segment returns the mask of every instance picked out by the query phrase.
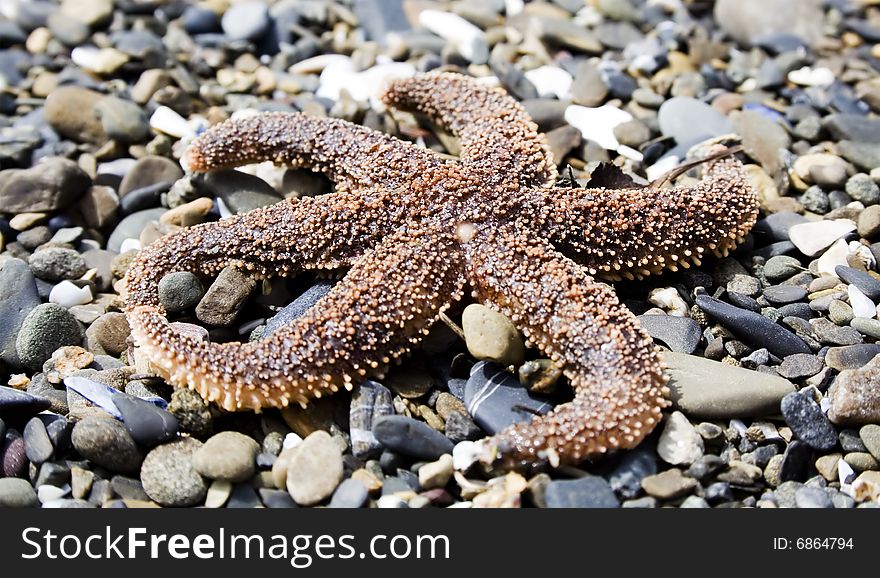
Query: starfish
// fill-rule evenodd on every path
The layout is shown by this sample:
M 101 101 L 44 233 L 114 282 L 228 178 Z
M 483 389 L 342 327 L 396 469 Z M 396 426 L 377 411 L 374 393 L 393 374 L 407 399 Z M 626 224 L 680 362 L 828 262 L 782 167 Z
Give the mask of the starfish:
M 457 161 L 353 123 L 292 113 L 265 113 L 220 123 L 193 141 L 187 153 L 190 170 L 201 172 L 267 160 L 326 173 L 336 184 L 335 192 L 315 197 L 292 199 L 216 222 L 197 225 L 163 238 L 144 249 L 127 272 L 127 315 L 138 350 L 174 385 L 189 387 L 228 410 L 282 408 L 348 388 L 368 377 L 379 378 L 426 334 L 431 324 L 469 289 L 474 299 L 508 316 L 528 341 L 559 364 L 575 390 L 574 400 L 480 442 L 482 461 L 503 468 L 577 463 L 613 450 L 634 447 L 656 426 L 667 403 L 666 379 L 655 344 L 608 285 L 596 279 L 641 276 L 696 263 L 707 253 L 726 254 L 748 231 L 757 217 L 757 202 L 738 161 L 729 158 L 709 164 L 702 181 L 691 187 L 601 189 L 556 188 L 556 164 L 544 138 L 521 106 L 503 91 L 458 74 L 430 73 L 392 82 L 382 98 L 387 105 L 424 114 L 460 138 L 461 152 Z M 166 318 L 158 296 L 158 281 L 169 272 L 188 271 L 210 277 L 229 265 L 262 277 L 294 275 L 304 270 L 350 268 L 342 281 L 300 318 L 265 339 L 249 343 L 212 343 L 179 333 Z

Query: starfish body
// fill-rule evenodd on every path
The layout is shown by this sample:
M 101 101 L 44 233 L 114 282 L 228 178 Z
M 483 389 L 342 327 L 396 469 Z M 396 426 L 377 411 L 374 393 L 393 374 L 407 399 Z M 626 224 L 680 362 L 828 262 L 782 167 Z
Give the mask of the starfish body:
M 560 365 L 575 389 L 575 397 L 549 414 L 512 427 L 483 442 L 483 461 L 507 468 L 567 464 L 638 444 L 660 420 L 668 389 L 654 343 L 607 285 L 595 279 L 641 276 L 697 261 L 706 252 L 724 253 L 748 232 L 757 217 L 757 202 L 734 158 L 710 163 L 703 181 L 690 188 L 595 189 L 555 188 L 556 165 L 546 141 L 520 105 L 501 90 L 485 87 L 464 75 L 428 74 L 394 82 L 383 96 L 388 105 L 425 114 L 461 139 L 461 158 L 451 162 L 426 149 L 344 121 L 313 118 L 297 113 L 268 113 L 222 123 L 195 140 L 188 153 L 191 170 L 202 171 L 266 160 L 321 171 L 337 183 L 336 193 L 287 201 L 213 223 L 198 225 L 158 240 L 141 252 L 129 270 L 127 312 L 136 345 L 171 384 L 190 387 L 229 410 L 285 407 L 353 386 L 367 377 L 379 377 L 425 335 L 430 325 L 469 289 L 475 299 L 507 315 L 532 344 Z M 158 297 L 158 281 L 169 272 L 185 270 L 209 276 L 232 264 L 258 276 L 293 275 L 304 270 L 350 268 L 344 279 L 303 316 L 264 340 L 250 343 L 211 343 L 182 335 L 168 322 Z

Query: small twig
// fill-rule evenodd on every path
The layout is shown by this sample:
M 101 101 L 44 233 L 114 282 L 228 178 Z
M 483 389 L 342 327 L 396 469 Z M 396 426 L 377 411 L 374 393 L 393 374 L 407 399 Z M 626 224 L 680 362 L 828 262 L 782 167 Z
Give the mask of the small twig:
M 444 311 L 441 311 L 439 315 L 440 320 L 444 323 L 455 333 L 464 341 L 465 337 L 462 328 L 449 318 Z

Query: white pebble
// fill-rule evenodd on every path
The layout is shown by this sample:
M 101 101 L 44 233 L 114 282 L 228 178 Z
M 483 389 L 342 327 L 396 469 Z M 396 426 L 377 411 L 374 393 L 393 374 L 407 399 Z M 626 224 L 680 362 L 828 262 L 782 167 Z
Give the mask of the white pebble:
M 849 248 L 844 240 L 840 239 L 833 244 L 818 260 L 818 270 L 820 274 L 825 273 L 836 277 L 837 275 L 835 270 L 838 265 L 847 265 L 847 257 L 850 253 Z
M 389 82 L 396 79 L 407 78 L 414 75 L 416 71 L 410 63 L 392 62 L 380 63 L 364 71 L 356 72 L 352 63 L 348 60 L 334 62 L 325 67 L 320 76 L 320 86 L 316 92 L 317 96 L 335 101 L 339 100 L 344 89 L 353 100 L 362 103 L 369 102 L 374 109 L 382 110 L 384 106 L 379 99 Z
M 680 162 L 680 158 L 674 155 L 668 155 L 658 160 L 657 162 L 646 169 L 646 176 L 649 181 L 654 181 L 677 167 Z
M 303 438 L 294 432 L 289 432 L 285 437 L 282 445 L 283 449 L 289 449 L 298 446 L 303 440 Z
M 504 0 L 505 8 L 505 13 L 507 17 L 510 17 L 518 14 L 523 11 L 524 7 L 524 0 Z
M 217 197 L 216 200 L 218 209 L 221 219 L 225 219 L 234 216 L 234 214 L 220 197 Z
M 662 309 L 672 316 L 687 317 L 689 310 L 688 304 L 682 298 L 674 287 L 667 287 L 665 288 L 656 288 L 650 291 L 648 297 L 648 301 L 652 304 Z
M 166 106 L 159 106 L 155 111 L 150 118 L 150 125 L 154 130 L 176 138 L 181 138 L 190 136 L 194 136 L 195 132 L 188 122 L 180 115 L 172 109 Z
M 93 296 L 90 288 L 88 285 L 80 287 L 68 280 L 63 280 L 52 288 L 49 295 L 49 302 L 58 304 L 63 307 L 68 308 L 78 305 L 83 305 L 93 301 Z
M 791 82 L 803 86 L 814 86 L 827 87 L 834 83 L 835 79 L 835 75 L 830 69 L 823 67 L 812 68 L 805 66 L 801 68 L 788 73 L 788 78 Z
M 298 62 L 289 67 L 288 72 L 292 74 L 304 74 L 320 72 L 329 66 L 336 65 L 343 62 L 350 63 L 351 61 L 350 57 L 339 54 L 325 54 L 305 59 Z
M 377 507 L 381 509 L 394 509 L 407 508 L 408 506 L 405 500 L 395 495 L 390 494 L 388 495 L 384 495 L 379 498 L 376 503 Z
M 566 99 L 570 97 L 570 89 L 573 81 L 573 77 L 568 71 L 556 66 L 545 65 L 525 72 L 524 75 L 535 87 L 540 96 L 545 98 L 554 97 L 561 100 Z
M 420 24 L 435 34 L 449 41 L 465 59 L 474 64 L 484 64 L 488 61 L 489 51 L 484 36 L 483 31 L 470 22 L 454 13 L 435 10 L 423 10 L 419 15 Z
M 65 484 L 65 487 L 59 487 L 47 484 L 43 484 L 37 488 L 37 497 L 41 504 L 45 504 L 63 498 L 70 490 L 70 486 Z
M 745 435 L 748 429 L 744 422 L 739 419 L 731 419 L 729 422 L 729 427 L 737 431 L 741 435 Z
M 132 250 L 139 251 L 142 249 L 142 244 L 139 239 L 131 238 L 125 238 L 121 244 L 120 249 L 120 254 L 125 253 Z
M 468 469 L 477 462 L 481 451 L 481 446 L 479 442 L 467 441 L 462 441 L 455 445 L 453 449 L 453 466 L 456 471 L 464 471 Z
M 613 106 L 605 105 L 598 107 L 586 107 L 578 105 L 571 105 L 566 108 L 564 116 L 566 122 L 580 130 L 584 139 L 594 141 L 605 149 L 618 151 L 621 145 L 614 134 L 614 128 L 633 119 L 631 114 Z
M 830 246 L 837 240 L 851 232 L 856 230 L 856 223 L 848 219 L 838 219 L 836 220 L 825 220 L 798 224 L 791 227 L 789 233 L 791 242 L 806 256 L 814 256 L 824 249 Z
M 855 472 L 851 466 L 846 461 L 841 458 L 837 463 L 839 480 L 842 489 L 849 487 L 850 484 L 855 476 Z
M 876 315 L 877 307 L 860 289 L 854 285 L 848 285 L 848 292 L 849 300 L 855 317 L 872 318 Z

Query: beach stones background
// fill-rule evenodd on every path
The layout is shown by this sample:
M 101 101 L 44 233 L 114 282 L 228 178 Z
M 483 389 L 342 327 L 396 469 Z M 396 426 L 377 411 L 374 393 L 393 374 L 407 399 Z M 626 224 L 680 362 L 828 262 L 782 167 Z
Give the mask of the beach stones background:
M 869 507 L 878 504 L 880 393 L 880 84 L 877 79 L 880 12 L 872 3 L 783 0 L 659 3 L 642 0 L 462 3 L 458 2 L 276 1 L 156 3 L 149 11 L 134 2 L 9 2 L 0 5 L 4 47 L 0 52 L 0 401 L 0 505 L 220 507 Z M 525 342 L 516 322 L 467 297 L 451 308 L 402 367 L 302 408 L 228 415 L 188 390 L 173 391 L 137 353 L 122 312 L 125 273 L 135 254 L 167 233 L 293 198 L 332 192 L 328 179 L 300 170 L 253 165 L 203 176 L 184 174 L 180 157 L 193 136 L 227 117 L 262 110 L 293 110 L 355 122 L 454 156 L 460 152 L 458 140 L 411 115 L 385 111 L 376 98 L 386 78 L 441 68 L 464 72 L 509 90 L 547 134 L 562 177 L 560 187 L 583 186 L 601 162 L 612 162 L 642 185 L 702 153 L 708 139 L 742 143 L 747 177 L 761 199 L 760 221 L 736 252 L 645 279 L 615 283 L 618 294 L 663 351 L 673 403 L 654 433 L 635 450 L 581 465 L 583 478 L 554 470 L 532 475 L 486 471 L 472 464 L 482 438 L 571 400 L 564 369 Z M 217 278 L 174 272 L 159 284 L 160 301 L 177 327 L 195 340 L 259 341 L 321 303 L 341 272 L 262 281 L 228 268 Z M 682 185 L 700 176 L 697 168 L 678 178 Z

